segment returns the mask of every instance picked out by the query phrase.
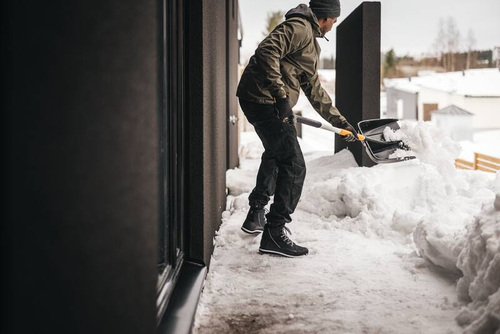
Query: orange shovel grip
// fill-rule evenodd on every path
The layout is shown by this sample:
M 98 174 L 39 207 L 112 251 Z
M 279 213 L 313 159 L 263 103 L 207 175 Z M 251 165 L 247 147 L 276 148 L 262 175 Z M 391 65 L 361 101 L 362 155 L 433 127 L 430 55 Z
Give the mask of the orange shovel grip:
M 347 136 L 352 135 L 352 132 L 344 129 L 341 129 L 340 134 L 342 136 Z M 359 134 L 357 135 L 358 139 L 358 140 L 362 141 L 365 140 L 365 136 Z

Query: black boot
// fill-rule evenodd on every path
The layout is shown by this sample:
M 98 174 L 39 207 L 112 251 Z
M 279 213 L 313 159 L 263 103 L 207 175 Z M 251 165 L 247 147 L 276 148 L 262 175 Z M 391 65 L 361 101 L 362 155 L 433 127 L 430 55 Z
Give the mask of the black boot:
M 259 250 L 262 254 L 263 253 L 275 254 L 287 257 L 293 257 L 300 256 L 308 254 L 308 249 L 295 244 L 292 240 L 289 239 L 286 233 L 287 232 L 291 234 L 290 230 L 286 226 L 274 228 L 270 228 L 266 225 L 263 233 Z
M 260 233 L 264 230 L 264 226 L 266 222 L 265 213 L 265 209 L 260 209 L 251 207 L 249 211 L 241 229 L 245 232 L 251 234 L 256 234 Z

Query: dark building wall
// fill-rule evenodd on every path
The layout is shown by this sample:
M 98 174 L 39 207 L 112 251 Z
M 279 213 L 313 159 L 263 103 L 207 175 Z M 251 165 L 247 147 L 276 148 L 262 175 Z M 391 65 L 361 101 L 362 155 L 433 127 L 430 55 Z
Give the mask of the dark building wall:
M 11 202 L 7 227 L 9 243 L 9 265 L 6 269 L 11 278 L 8 287 L 13 318 L 5 320 L 20 333 L 154 333 L 156 325 L 156 272 L 158 208 L 158 111 L 159 105 L 158 82 L 158 3 L 154 1 L 109 0 L 68 2 L 55 0 L 47 2 L 33 1 L 14 2 L 9 9 L 8 34 L 9 69 L 8 76 L 9 89 L 4 92 L 5 113 L 11 133 L 8 160 L 10 164 L 10 181 L 8 190 Z
M 190 231 L 189 250 L 189 255 L 191 259 L 202 262 L 208 265 L 213 248 L 213 238 L 221 222 L 221 214 L 225 207 L 225 173 L 227 165 L 227 71 L 226 27 L 227 22 L 225 2 L 212 0 L 208 1 L 190 1 L 187 5 L 187 15 L 190 19 L 186 49 L 188 65 L 187 79 L 188 85 L 187 94 L 189 127 L 189 169 L 188 222 Z
M 2 307 L 11 313 L 3 312 L 2 328 L 15 326 L 15 333 L 152 333 L 156 331 L 158 228 L 161 207 L 160 138 L 160 115 L 164 115 L 162 85 L 162 1 L 105 0 L 81 2 L 48 2 L 29 1 L 12 3 L 2 15 L 7 54 L 3 56 L 6 76 L 1 79 L 10 87 L 4 91 L 3 109 L 8 120 L 8 174 L 9 218 L 2 228 L 2 259 L 9 278 L 2 286 Z M 237 1 L 185 1 L 185 39 L 183 59 L 186 68 L 183 119 L 186 125 L 186 168 L 178 174 L 186 181 L 184 214 L 185 260 L 208 265 L 213 248 L 213 237 L 221 222 L 221 214 L 225 207 L 225 173 L 227 164 L 228 105 L 234 102 L 226 94 L 235 91 L 236 72 L 230 71 L 228 57 L 237 54 L 231 44 L 237 45 L 236 34 L 229 34 L 228 14 Z
M 380 2 L 363 2 L 337 27 L 336 66 L 336 106 L 352 125 L 357 128 L 357 123 L 362 120 L 380 118 L 380 26 L 381 9 Z M 335 145 L 336 152 L 348 147 L 351 151 L 359 165 L 370 166 L 374 163 L 370 160 L 360 142 L 349 144 L 341 140 L 336 140 Z

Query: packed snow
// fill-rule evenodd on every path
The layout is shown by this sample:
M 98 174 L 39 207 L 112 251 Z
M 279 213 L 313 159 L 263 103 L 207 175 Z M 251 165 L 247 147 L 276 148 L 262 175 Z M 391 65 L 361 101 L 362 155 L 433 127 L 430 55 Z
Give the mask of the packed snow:
M 454 169 L 453 161 L 460 153 L 460 146 L 437 131 L 430 123 L 402 123 L 400 132 L 385 132 L 386 138 L 402 140 L 412 150 L 397 153 L 414 155 L 418 159 L 368 168 L 358 167 L 351 153 L 345 150 L 334 155 L 327 151 L 319 152 L 316 145 L 301 141 L 308 170 L 302 197 L 291 223 L 292 239 L 310 250 L 310 255 L 300 258 L 290 259 L 258 254 L 260 236 L 250 236 L 239 230 L 248 210 L 248 195 L 253 187 L 263 149 L 255 133 L 242 133 L 240 151 L 241 167 L 227 171 L 228 198 L 220 229 L 215 239 L 215 249 L 195 322 L 195 333 L 488 333 L 500 333 L 500 174 Z
M 469 333 L 500 333 L 500 206 L 500 194 L 497 194 L 495 202 L 485 206 L 473 225 L 468 226 L 468 235 L 464 246 L 459 256 L 457 265 L 463 274 L 458 283 L 458 294 L 460 299 L 469 304 L 461 310 L 457 318 L 458 322 L 467 328 Z M 500 192 L 500 177 L 497 177 L 497 191 Z

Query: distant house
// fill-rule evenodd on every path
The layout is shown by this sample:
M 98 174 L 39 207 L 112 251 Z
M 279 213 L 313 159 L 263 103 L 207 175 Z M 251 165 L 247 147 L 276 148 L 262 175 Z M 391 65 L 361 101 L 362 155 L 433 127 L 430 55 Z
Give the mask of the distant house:
M 459 72 L 437 73 L 428 73 L 422 76 L 398 79 L 388 79 L 384 81 L 387 91 L 387 116 L 403 119 L 415 119 L 427 121 L 431 120 L 431 112 L 452 104 L 474 114 L 473 129 L 487 129 L 500 128 L 500 71 L 496 69 L 475 69 Z M 416 115 L 412 112 L 416 109 Z
M 390 86 L 386 88 L 387 104 L 387 117 L 392 118 L 412 120 L 418 120 L 418 92 L 420 87 L 412 83 L 410 79 L 406 79 L 398 81 L 398 85 L 394 87 Z
M 458 141 L 467 140 L 472 141 L 473 137 L 473 129 L 472 127 L 474 114 L 454 105 L 451 105 L 439 110 L 435 110 L 431 112 L 431 119 L 433 123 L 448 134 L 453 139 Z

